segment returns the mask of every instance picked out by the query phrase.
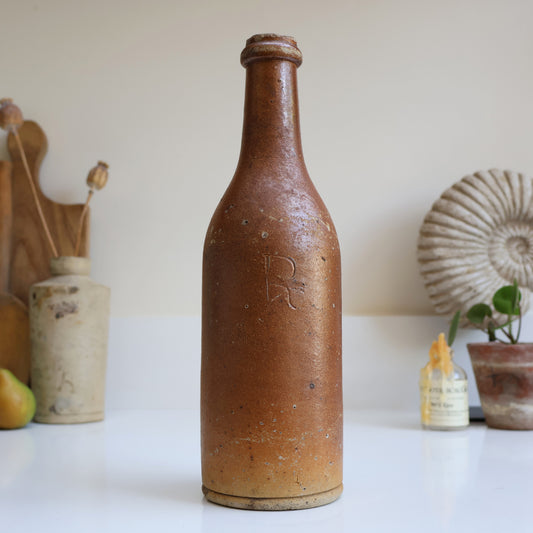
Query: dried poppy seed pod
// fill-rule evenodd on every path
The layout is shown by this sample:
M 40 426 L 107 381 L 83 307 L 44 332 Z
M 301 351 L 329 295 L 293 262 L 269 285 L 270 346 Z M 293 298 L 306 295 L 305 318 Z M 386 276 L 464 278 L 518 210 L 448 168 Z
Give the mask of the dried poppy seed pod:
M 0 100 L 0 128 L 1 128 L 7 131 L 12 131 L 18 129 L 22 125 L 24 121 L 22 113 L 19 107 L 14 104 L 12 98 L 4 98 Z
M 88 175 L 87 180 L 87 184 L 90 189 L 100 190 L 106 185 L 108 178 L 108 170 L 109 166 L 106 162 L 99 161 L 97 165 L 91 169 Z

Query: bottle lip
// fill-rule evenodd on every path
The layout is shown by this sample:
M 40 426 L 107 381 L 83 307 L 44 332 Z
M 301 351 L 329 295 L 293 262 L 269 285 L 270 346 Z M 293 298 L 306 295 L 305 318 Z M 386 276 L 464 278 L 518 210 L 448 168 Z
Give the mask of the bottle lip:
M 64 256 L 51 258 L 50 263 L 50 271 L 53 276 L 66 275 L 84 275 L 88 276 L 90 273 L 91 263 L 90 259 L 86 257 Z
M 257 34 L 247 39 L 246 46 L 243 50 L 240 58 L 242 66 L 246 67 L 252 62 L 260 60 L 278 59 L 291 61 L 296 64 L 297 68 L 302 62 L 302 53 L 298 48 L 295 39 L 290 36 L 284 36 L 272 33 L 266 33 L 264 34 Z

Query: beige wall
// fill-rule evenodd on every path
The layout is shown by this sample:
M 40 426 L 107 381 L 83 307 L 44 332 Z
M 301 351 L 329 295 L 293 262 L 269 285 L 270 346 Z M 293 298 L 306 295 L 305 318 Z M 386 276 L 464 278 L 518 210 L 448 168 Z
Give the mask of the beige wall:
M 134 1 L 1 0 L 0 95 L 14 97 L 27 117 L 38 121 L 49 135 L 50 148 L 42 173 L 43 189 L 56 200 L 75 202 L 84 199 L 86 172 L 100 157 L 111 165 L 111 182 L 94 200 L 92 231 L 93 277 L 113 287 L 113 315 L 196 314 L 200 311 L 201 260 L 202 242 L 208 221 L 235 168 L 240 142 L 244 81 L 239 55 L 247 36 L 265 31 L 294 35 L 304 55 L 299 80 L 304 150 L 309 171 L 335 219 L 343 253 L 345 313 L 350 314 L 407 314 L 431 312 L 418 272 L 415 254 L 417 234 L 423 216 L 442 191 L 465 174 L 481 169 L 502 167 L 533 174 L 533 70 L 532 3 L 518 0 L 419 0 L 239 1 L 216 2 L 164 0 Z

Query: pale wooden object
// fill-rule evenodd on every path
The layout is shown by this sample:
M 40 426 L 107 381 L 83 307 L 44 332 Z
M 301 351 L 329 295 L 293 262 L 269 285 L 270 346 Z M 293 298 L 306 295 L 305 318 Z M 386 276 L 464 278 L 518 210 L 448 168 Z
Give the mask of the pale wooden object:
M 11 371 L 22 383 L 28 383 L 30 372 L 30 350 L 29 327 L 27 308 L 20 300 L 9 293 L 11 237 L 12 233 L 12 210 L 11 177 L 12 164 L 6 161 L 0 161 L 0 368 L 5 368 Z
M 14 136 L 10 134 L 8 140 L 8 146 L 13 164 L 13 214 L 10 292 L 27 304 L 29 288 L 32 284 L 50 277 L 49 263 L 52 254 L 42 228 Z M 47 140 L 44 132 L 36 122 L 25 121 L 19 132 L 42 207 L 46 219 L 60 255 L 67 256 L 74 254 L 77 229 L 83 208 L 83 204 L 67 205 L 54 202 L 44 195 L 39 185 L 39 171 L 41 163 L 47 151 Z M 89 249 L 89 212 L 84 221 L 80 250 L 80 255 L 87 257 Z
M 0 292 L 7 292 L 9 289 L 9 269 L 11 245 L 12 219 L 12 202 L 11 189 L 12 191 L 11 178 L 12 166 L 10 162 L 6 161 L 0 161 Z

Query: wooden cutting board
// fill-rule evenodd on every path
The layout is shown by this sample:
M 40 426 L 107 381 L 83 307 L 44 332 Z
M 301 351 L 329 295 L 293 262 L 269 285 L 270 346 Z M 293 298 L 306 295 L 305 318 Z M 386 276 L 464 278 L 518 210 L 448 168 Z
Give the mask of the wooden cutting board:
M 30 286 L 35 282 L 44 280 L 50 277 L 49 262 L 52 254 L 43 230 L 14 137 L 11 133 L 8 138 L 8 147 L 13 166 L 12 194 L 13 204 L 13 214 L 10 271 L 10 292 L 27 305 Z M 42 161 L 47 151 L 48 143 L 44 132 L 36 122 L 25 121 L 19 132 L 46 219 L 60 255 L 73 255 L 79 219 L 83 208 L 83 204 L 67 205 L 54 202 L 44 195 L 39 185 L 39 172 Z M 90 212 L 85 219 L 80 250 L 80 256 L 88 256 L 89 248 L 89 232 Z M 85 175 L 74 178 L 84 180 Z
M 11 191 L 12 187 L 11 176 L 12 164 L 7 161 L 0 161 L 0 368 L 5 368 L 11 371 L 22 383 L 28 383 L 30 374 L 30 348 L 29 325 L 27 308 L 20 300 L 9 293 L 10 266 L 12 224 L 12 198 Z

